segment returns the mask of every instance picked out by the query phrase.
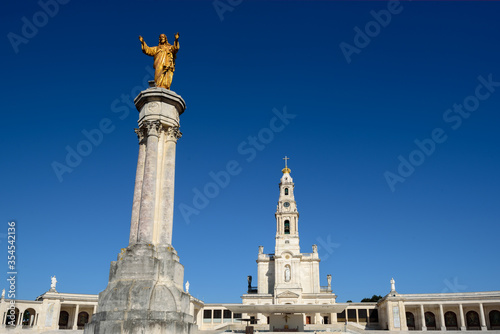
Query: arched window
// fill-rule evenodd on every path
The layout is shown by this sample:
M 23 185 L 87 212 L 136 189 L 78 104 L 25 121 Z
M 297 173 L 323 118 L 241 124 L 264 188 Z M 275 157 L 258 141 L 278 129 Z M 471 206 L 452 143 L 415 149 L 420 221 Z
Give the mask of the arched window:
M 435 329 L 436 327 L 436 321 L 434 313 L 430 312 L 425 312 L 425 319 L 426 327 L 431 329 Z
M 409 312 L 406 312 L 406 317 L 407 325 L 408 329 L 414 330 L 415 328 L 415 319 L 413 313 Z
M 479 316 L 477 312 L 473 311 L 469 311 L 466 315 L 467 329 L 475 329 L 480 330 L 480 325 Z
M 285 195 L 288 195 L 288 188 L 285 188 L 284 191 Z
M 290 234 L 290 224 L 289 220 L 285 220 L 284 225 L 284 233 L 286 234 Z
M 59 321 L 58 326 L 59 324 L 59 329 L 66 329 L 68 328 L 69 314 L 67 311 L 61 311 L 60 314 L 59 319 Z
M 449 311 L 444 314 L 445 321 L 445 325 L 447 329 L 448 330 L 453 329 L 458 330 L 458 326 L 457 317 L 455 313 L 451 311 Z
M 83 329 L 84 325 L 89 322 L 89 314 L 86 312 L 80 312 L 78 315 L 77 323 L 78 329 Z
M 26 310 L 25 311 L 23 315 L 22 325 L 25 326 L 33 326 L 33 324 L 35 316 L 36 313 L 34 309 L 30 308 Z
M 490 325 L 490 329 L 496 330 L 494 329 L 500 329 L 500 311 L 496 310 L 492 310 L 489 314 Z

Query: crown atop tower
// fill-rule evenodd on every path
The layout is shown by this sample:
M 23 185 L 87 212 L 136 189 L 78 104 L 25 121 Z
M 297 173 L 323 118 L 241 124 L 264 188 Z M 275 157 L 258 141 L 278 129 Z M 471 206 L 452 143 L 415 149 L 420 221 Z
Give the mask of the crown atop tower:
M 281 179 L 281 183 L 292 183 L 293 181 L 293 180 L 289 174 L 291 173 L 291 171 L 288 167 L 287 164 L 287 160 L 291 159 L 286 156 L 282 159 L 285 160 L 285 168 L 282 169 L 282 171 L 283 175 Z

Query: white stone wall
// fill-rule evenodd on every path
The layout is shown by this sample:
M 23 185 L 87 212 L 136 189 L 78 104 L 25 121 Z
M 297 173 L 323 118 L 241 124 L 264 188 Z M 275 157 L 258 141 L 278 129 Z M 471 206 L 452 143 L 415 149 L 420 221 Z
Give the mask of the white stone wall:
M 15 328 L 18 330 L 31 330 L 32 332 L 41 333 L 48 330 L 58 330 L 61 311 L 66 311 L 69 315 L 67 329 L 78 329 L 77 323 L 78 319 L 78 315 L 82 312 L 87 312 L 89 316 L 89 321 L 91 321 L 92 316 L 95 312 L 98 296 L 96 295 L 72 294 L 52 292 L 48 292 L 40 296 L 37 301 L 15 300 L 13 304 L 18 315 Z M 1 328 L 8 328 L 11 330 L 15 330 L 13 326 L 9 326 L 10 320 L 8 316 L 10 311 L 11 300 L 1 299 L 0 304 Z M 28 323 L 23 326 L 23 314 L 28 309 L 32 314 Z

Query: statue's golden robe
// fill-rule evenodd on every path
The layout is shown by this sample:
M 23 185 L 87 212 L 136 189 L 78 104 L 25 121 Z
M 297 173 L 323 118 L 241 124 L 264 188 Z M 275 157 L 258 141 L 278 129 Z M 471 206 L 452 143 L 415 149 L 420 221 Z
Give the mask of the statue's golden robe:
M 154 47 L 148 47 L 145 42 L 142 48 L 143 52 L 148 55 L 154 57 L 155 81 L 156 86 L 165 88 L 170 89 L 172 81 L 173 73 L 175 70 L 175 55 L 179 49 L 175 42 L 174 45 L 168 43 L 159 45 Z

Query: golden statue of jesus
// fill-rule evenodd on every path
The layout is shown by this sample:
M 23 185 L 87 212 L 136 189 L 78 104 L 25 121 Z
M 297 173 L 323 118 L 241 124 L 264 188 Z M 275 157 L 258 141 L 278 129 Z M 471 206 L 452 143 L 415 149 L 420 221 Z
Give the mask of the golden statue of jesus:
M 168 89 L 170 89 L 175 68 L 175 64 L 176 54 L 179 49 L 179 33 L 176 32 L 174 44 L 172 45 L 168 43 L 166 35 L 162 33 L 159 37 L 159 45 L 154 47 L 148 47 L 142 36 L 138 36 L 141 43 L 143 53 L 154 57 L 155 81 L 156 86 Z

